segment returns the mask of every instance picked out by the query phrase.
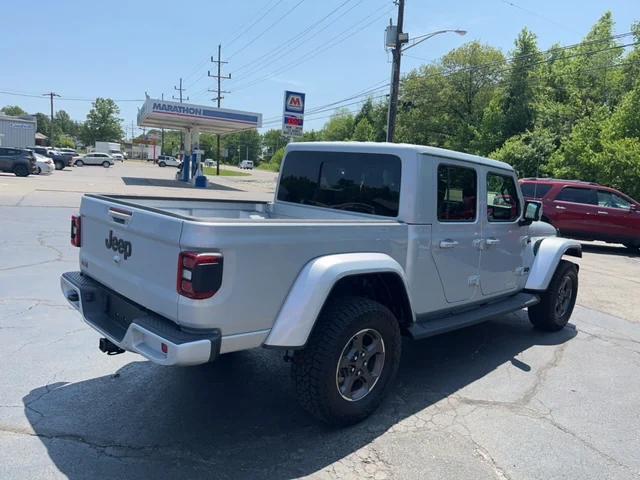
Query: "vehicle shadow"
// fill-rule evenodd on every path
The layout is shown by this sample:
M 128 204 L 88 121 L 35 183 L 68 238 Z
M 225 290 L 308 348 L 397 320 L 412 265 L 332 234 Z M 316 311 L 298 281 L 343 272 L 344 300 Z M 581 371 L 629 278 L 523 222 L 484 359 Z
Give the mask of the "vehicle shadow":
M 640 252 L 636 252 L 622 245 L 597 244 L 589 243 L 582 243 L 582 248 L 583 252 L 587 252 L 591 253 L 613 255 L 618 256 L 622 256 L 630 258 L 635 258 L 640 257 Z
M 115 374 L 76 383 L 49 385 L 35 389 L 23 398 L 25 413 L 32 427 L 58 469 L 69 478 L 94 478 L 112 476 L 170 478 L 247 478 L 255 479 L 294 478 L 317 472 L 367 445 L 394 425 L 486 375 L 507 362 L 527 375 L 535 375 L 530 366 L 514 357 L 535 345 L 559 345 L 575 337 L 576 331 L 572 325 L 557 333 L 545 334 L 532 329 L 523 312 L 494 321 L 418 342 L 405 341 L 401 366 L 393 392 L 377 413 L 361 424 L 344 429 L 331 428 L 317 423 L 296 404 L 289 380 L 289 366 L 282 361 L 280 352 L 260 349 L 223 356 L 215 364 L 187 369 L 159 367 L 147 361 L 129 363 Z

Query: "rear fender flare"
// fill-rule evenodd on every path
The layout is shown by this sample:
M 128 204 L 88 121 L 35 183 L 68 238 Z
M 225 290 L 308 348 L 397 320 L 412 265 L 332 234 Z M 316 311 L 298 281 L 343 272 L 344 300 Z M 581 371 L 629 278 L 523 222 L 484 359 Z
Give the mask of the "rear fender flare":
M 578 257 L 582 257 L 582 253 L 581 244 L 577 241 L 569 239 L 557 237 L 547 237 L 536 242 L 533 247 L 535 255 L 525 287 L 526 290 L 536 292 L 546 291 L 557 268 L 563 256 L 568 255 Z
M 403 268 L 398 262 L 388 255 L 380 253 L 347 253 L 319 257 L 308 262 L 298 275 L 283 305 L 265 342 L 264 347 L 294 349 L 303 347 L 306 343 L 314 324 L 334 286 L 339 280 L 348 276 L 361 274 L 391 272 L 397 274 L 402 280 L 408 296 L 409 294 Z

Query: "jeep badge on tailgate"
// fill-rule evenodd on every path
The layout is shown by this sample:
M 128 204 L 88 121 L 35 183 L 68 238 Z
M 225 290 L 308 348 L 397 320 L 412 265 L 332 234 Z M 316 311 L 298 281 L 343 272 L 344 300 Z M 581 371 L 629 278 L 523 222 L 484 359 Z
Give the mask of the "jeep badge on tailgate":
M 114 235 L 112 230 L 109 231 L 109 237 L 105 240 L 105 244 L 106 248 L 114 251 L 124 255 L 125 260 L 132 255 L 132 245 L 130 241 L 126 241 L 121 239 Z

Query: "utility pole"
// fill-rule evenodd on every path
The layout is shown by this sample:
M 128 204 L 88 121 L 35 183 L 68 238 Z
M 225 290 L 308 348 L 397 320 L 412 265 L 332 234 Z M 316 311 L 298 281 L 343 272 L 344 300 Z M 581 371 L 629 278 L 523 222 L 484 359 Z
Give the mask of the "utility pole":
M 49 96 L 50 98 L 50 131 L 49 146 L 53 146 L 54 124 L 54 111 L 53 98 L 55 97 L 59 97 L 61 96 L 54 92 L 49 92 L 41 95 L 45 96 Z
M 179 87 L 175 86 L 174 85 L 174 90 L 178 91 L 179 93 L 179 97 L 177 98 L 174 96 L 171 97 L 175 100 L 179 100 L 180 103 L 183 103 L 183 91 L 186 91 L 186 89 L 182 87 L 183 81 L 182 82 L 183 78 L 179 78 Z M 186 97 L 185 100 L 189 101 L 189 97 Z
M 176 98 L 176 97 L 172 95 L 173 100 L 179 100 L 180 103 L 183 103 L 183 93 L 186 89 L 182 87 L 182 78 L 179 78 L 179 87 L 174 86 L 174 90 L 177 90 L 179 93 L 179 98 Z M 182 129 L 180 132 L 180 150 L 184 155 L 184 135 Z M 188 102 L 189 98 L 189 97 L 185 98 Z
M 221 95 L 224 93 L 229 93 L 231 92 L 221 90 L 221 80 L 226 79 L 231 79 L 231 73 L 227 76 L 222 76 L 221 69 L 222 64 L 229 63 L 226 61 L 221 61 L 221 43 L 218 46 L 218 55 L 216 61 L 212 55 L 211 58 L 211 62 L 217 64 L 217 75 L 211 75 L 211 71 L 208 71 L 208 77 L 217 79 L 217 90 L 207 90 L 213 92 L 217 92 L 217 96 L 212 100 L 217 102 L 217 108 L 221 108 L 221 101 L 224 97 Z M 217 142 L 216 173 L 219 177 L 220 171 L 220 159 L 221 155 L 220 134 L 216 134 L 216 138 Z
M 387 142 L 393 142 L 394 138 L 399 91 L 402 45 L 408 41 L 407 35 L 402 32 L 403 26 L 405 0 L 397 0 L 398 12 L 397 24 L 395 34 L 395 44 L 392 50 L 393 60 L 390 93 L 387 124 Z M 391 30 L 394 27 L 390 26 Z

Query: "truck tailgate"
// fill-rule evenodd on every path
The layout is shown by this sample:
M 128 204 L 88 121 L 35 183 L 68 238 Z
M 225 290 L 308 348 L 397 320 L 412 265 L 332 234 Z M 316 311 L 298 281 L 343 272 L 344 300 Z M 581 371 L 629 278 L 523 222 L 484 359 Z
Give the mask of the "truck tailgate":
M 146 308 L 170 319 L 176 321 L 178 297 L 176 289 L 178 256 L 180 252 L 180 238 L 182 227 L 182 220 L 173 216 L 134 207 L 130 205 L 124 206 L 106 199 L 84 196 L 81 203 L 82 229 L 81 235 L 82 241 L 80 256 L 81 270 L 94 279 Z

